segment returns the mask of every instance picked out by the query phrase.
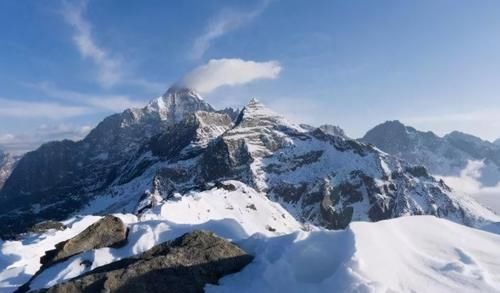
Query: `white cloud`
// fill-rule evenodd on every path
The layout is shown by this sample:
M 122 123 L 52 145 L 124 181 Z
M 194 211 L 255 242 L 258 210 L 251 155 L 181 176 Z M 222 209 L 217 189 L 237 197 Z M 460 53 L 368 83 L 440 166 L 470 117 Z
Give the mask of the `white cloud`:
M 263 12 L 269 3 L 271 1 L 263 1 L 256 9 L 248 11 L 239 11 L 231 9 L 224 9 L 216 16 L 210 20 L 206 30 L 203 34 L 197 37 L 191 50 L 190 54 L 193 59 L 200 59 L 210 47 L 213 41 L 230 32 L 236 30 L 242 26 L 249 23 Z
M 500 182 L 498 182 L 496 186 L 485 186 L 479 181 L 483 170 L 485 167 L 484 161 L 469 161 L 466 167 L 461 171 L 460 176 L 435 176 L 443 179 L 445 183 L 455 190 L 468 194 L 475 198 L 480 203 L 494 211 L 500 215 Z
M 38 118 L 61 119 L 83 115 L 89 113 L 90 109 L 88 107 L 74 106 L 69 106 L 51 102 L 16 101 L 0 98 L 0 117 L 19 118 Z
M 219 87 L 227 85 L 232 86 L 245 84 L 258 79 L 276 79 L 280 73 L 282 68 L 278 62 L 274 61 L 263 62 L 247 61 L 239 59 L 212 59 L 206 64 L 196 68 L 185 76 L 179 83 L 180 85 L 193 88 L 202 93 L 208 93 Z
M 165 84 L 151 81 L 133 76 L 128 69 L 124 70 L 125 65 L 122 58 L 118 58 L 116 54 L 112 54 L 109 50 L 98 45 L 92 33 L 92 24 L 85 18 L 85 14 L 87 7 L 87 1 L 82 0 L 71 2 L 63 1 L 63 7 L 61 13 L 64 19 L 74 30 L 73 42 L 78 50 L 82 57 L 91 60 L 97 67 L 98 72 L 96 78 L 98 83 L 102 86 L 108 88 L 120 84 L 143 87 L 148 92 L 157 94 L 166 89 Z
M 112 86 L 121 81 L 121 63 L 119 59 L 110 56 L 109 52 L 97 45 L 92 35 L 92 28 L 90 23 L 84 18 L 87 2 L 85 1 L 73 2 L 71 3 L 64 1 L 63 4 L 62 14 L 66 22 L 73 27 L 74 31 L 73 40 L 81 55 L 85 58 L 91 59 L 99 68 L 98 80 L 101 85 L 107 87 Z

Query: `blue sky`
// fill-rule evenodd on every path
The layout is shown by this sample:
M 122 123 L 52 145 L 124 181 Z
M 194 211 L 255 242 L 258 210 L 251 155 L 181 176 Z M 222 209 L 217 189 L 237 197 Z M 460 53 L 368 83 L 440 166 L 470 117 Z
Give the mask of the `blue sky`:
M 500 137 L 500 1 L 435 0 L 393 1 L 276 0 L 272 1 L 159 1 L 91 0 L 86 1 L 0 1 L 0 145 L 15 151 L 30 149 L 44 141 L 65 138 L 77 139 L 106 116 L 130 106 L 140 106 L 164 92 L 169 86 L 202 66 L 208 75 L 211 71 L 210 61 L 233 60 L 236 67 L 227 66 L 204 92 L 206 99 L 216 107 L 242 106 L 253 96 L 297 122 L 338 124 L 354 137 L 362 136 L 368 129 L 385 120 L 399 119 L 417 128 L 442 134 L 456 129 L 492 140 Z M 245 76 L 231 74 L 232 69 Z

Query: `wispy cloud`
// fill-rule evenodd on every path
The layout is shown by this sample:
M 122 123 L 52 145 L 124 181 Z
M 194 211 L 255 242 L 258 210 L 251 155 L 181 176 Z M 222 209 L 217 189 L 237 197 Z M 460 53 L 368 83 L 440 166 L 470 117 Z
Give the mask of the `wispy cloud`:
M 25 83 L 25 85 L 41 92 L 49 97 L 63 101 L 68 101 L 74 103 L 83 104 L 95 111 L 106 111 L 119 112 L 125 109 L 142 107 L 146 101 L 135 101 L 124 95 L 111 95 L 87 94 L 65 89 L 62 89 L 48 82 L 42 82 L 40 83 Z
M 73 40 L 81 55 L 85 58 L 91 59 L 95 63 L 98 68 L 98 82 L 103 86 L 108 87 L 112 86 L 121 81 L 122 77 L 121 62 L 118 58 L 112 56 L 108 51 L 97 44 L 92 34 L 92 25 L 85 19 L 84 15 L 87 5 L 87 1 L 78 1 L 72 2 L 64 1 L 63 4 L 62 14 L 65 20 L 74 30 Z
M 68 139 L 76 141 L 81 139 L 87 135 L 93 127 L 89 125 L 76 125 L 61 123 L 56 124 L 42 124 L 33 132 L 29 134 L 28 133 L 22 134 L 12 134 L 10 133 L 0 134 L 0 146 L 8 152 L 15 154 L 21 154 L 35 149 L 44 143 L 56 140 Z
M 247 61 L 240 59 L 212 59 L 206 64 L 196 68 L 185 76 L 178 84 L 193 88 L 202 93 L 208 93 L 219 87 L 226 85 L 231 86 L 245 84 L 258 79 L 274 79 L 278 77 L 282 69 L 280 65 L 277 61 L 259 62 L 251 61 Z
M 90 108 L 83 106 L 70 106 L 58 103 L 50 102 L 19 101 L 14 101 L 9 99 L 0 98 L 0 117 L 15 118 L 47 118 L 55 120 L 79 116 L 90 113 Z
M 200 59 L 210 47 L 215 40 L 230 32 L 234 31 L 243 26 L 249 23 L 262 13 L 269 4 L 271 0 L 264 0 L 259 6 L 252 10 L 248 11 L 244 11 L 227 8 L 223 10 L 209 21 L 207 28 L 201 35 L 196 38 L 190 53 L 190 57 L 193 59 Z

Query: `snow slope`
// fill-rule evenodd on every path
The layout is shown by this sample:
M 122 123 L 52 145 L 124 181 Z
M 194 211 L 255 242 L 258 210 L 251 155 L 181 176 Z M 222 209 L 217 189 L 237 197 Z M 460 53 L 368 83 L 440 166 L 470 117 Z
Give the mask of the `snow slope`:
M 243 248 L 258 257 L 240 273 L 226 277 L 221 282 L 221 286 L 210 286 L 207 292 L 500 292 L 500 236 L 466 227 L 446 220 L 428 216 L 412 216 L 371 223 L 353 222 L 345 231 L 324 231 L 301 232 L 279 237 L 267 238 L 255 236 L 241 243 Z
M 202 192 L 179 195 L 168 201 L 160 203 L 140 216 L 129 214 L 117 214 L 129 227 L 128 245 L 120 248 L 103 248 L 82 253 L 49 268 L 37 276 L 32 283 L 31 289 L 47 287 L 80 275 L 100 266 L 140 253 L 159 243 L 175 238 L 187 232 L 197 229 L 209 230 L 227 239 L 234 241 L 248 252 L 256 256 L 255 260 L 241 272 L 223 279 L 220 286 L 207 286 L 208 292 L 354 292 L 500 292 L 500 236 L 463 226 L 446 220 L 428 216 L 405 217 L 374 223 L 353 222 L 346 230 L 332 231 L 300 224 L 280 205 L 271 201 L 263 194 L 236 181 L 227 181 L 224 188 L 216 188 Z M 30 278 L 40 266 L 38 261 L 47 249 L 51 249 L 57 242 L 70 238 L 100 218 L 93 215 L 68 220 L 64 223 L 71 228 L 56 232 L 52 231 L 41 235 L 29 235 L 25 240 L 0 243 L 0 292 L 11 292 Z
M 98 267 L 145 251 L 157 244 L 173 239 L 187 232 L 197 229 L 202 229 L 212 231 L 221 236 L 231 240 L 238 241 L 245 239 L 256 233 L 269 237 L 281 235 L 302 229 L 302 225 L 286 212 L 279 204 L 271 202 L 262 194 L 238 182 L 230 181 L 225 184 L 232 184 L 237 190 L 231 191 L 220 189 L 214 189 L 202 192 L 183 195 L 162 203 L 138 217 L 131 214 L 115 214 L 127 224 L 129 229 L 128 245 L 120 248 L 104 248 L 85 252 L 53 266 L 46 270 L 35 278 L 30 289 L 43 288 L 74 277 Z M 65 222 L 69 228 L 63 231 L 53 231 L 40 235 L 31 235 L 20 241 L 7 241 L 0 244 L 0 292 L 10 292 L 30 279 L 40 267 L 39 259 L 46 251 L 54 248 L 55 244 L 75 236 L 100 218 L 95 216 L 87 216 L 71 219 Z M 84 260 L 91 262 L 92 266 L 86 266 L 82 264 Z

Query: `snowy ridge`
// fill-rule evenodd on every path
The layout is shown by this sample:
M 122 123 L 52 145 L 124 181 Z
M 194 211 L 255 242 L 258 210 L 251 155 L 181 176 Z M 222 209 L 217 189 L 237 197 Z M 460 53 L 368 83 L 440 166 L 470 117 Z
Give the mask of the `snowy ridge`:
M 224 183 L 226 187 L 202 192 L 176 196 L 173 200 L 163 202 L 140 216 L 128 214 L 117 214 L 130 228 L 127 246 L 119 248 L 102 248 L 81 253 L 49 268 L 37 276 L 30 285 L 33 290 L 49 287 L 120 259 L 141 253 L 155 245 L 177 237 L 187 232 L 198 229 L 208 230 L 237 243 L 248 252 L 256 256 L 255 260 L 240 273 L 222 279 L 219 286 L 206 286 L 207 292 L 323 292 L 327 291 L 344 292 L 458 292 L 498 292 L 500 288 L 500 236 L 470 228 L 430 216 L 405 217 L 374 223 L 352 223 L 346 230 L 332 231 L 300 224 L 278 204 L 272 202 L 264 195 L 238 182 L 230 181 Z M 8 258 L 17 260 L 10 263 L 1 262 L 0 285 L 4 292 L 10 292 L 29 278 L 39 268 L 38 258 L 59 241 L 70 238 L 100 218 L 92 216 L 70 219 L 64 223 L 70 228 L 63 231 L 50 231 L 40 235 L 34 234 L 22 241 L 8 241 L 1 244 L 2 259 Z
M 272 202 L 264 195 L 238 182 L 230 181 L 223 183 L 231 187 L 231 191 L 223 189 L 214 189 L 203 192 L 176 196 L 173 200 L 160 203 L 140 216 L 129 214 L 114 214 L 119 217 L 128 225 L 129 233 L 127 246 L 120 248 L 104 248 L 82 253 L 52 267 L 41 274 L 32 282 L 31 289 L 39 289 L 72 278 L 98 267 L 145 251 L 155 245 L 177 237 L 186 232 L 198 229 L 210 230 L 225 238 L 235 241 L 240 241 L 247 238 L 256 233 L 268 237 L 286 234 L 302 229 L 302 225 L 291 216 L 278 204 Z M 39 259 L 48 250 L 53 248 L 56 243 L 71 238 L 89 226 L 100 218 L 95 216 L 76 217 L 64 222 L 69 228 L 63 231 L 50 231 L 41 235 L 33 234 L 23 241 L 8 241 L 1 244 L 2 261 L 5 256 L 16 261 L 0 263 L 0 287 L 9 292 L 8 288 L 14 288 L 26 282 L 40 267 Z M 82 265 L 84 260 L 93 264 L 89 267 Z
M 500 292 L 500 262 L 498 246 L 500 242 L 500 236 L 465 227 L 445 220 L 427 216 L 406 217 L 373 223 L 352 223 L 346 231 L 325 231 L 299 232 L 281 237 L 267 238 L 255 236 L 241 243 L 242 247 L 258 256 L 256 260 L 240 273 L 223 279 L 220 286 L 208 286 L 208 292 L 392 292 Z

